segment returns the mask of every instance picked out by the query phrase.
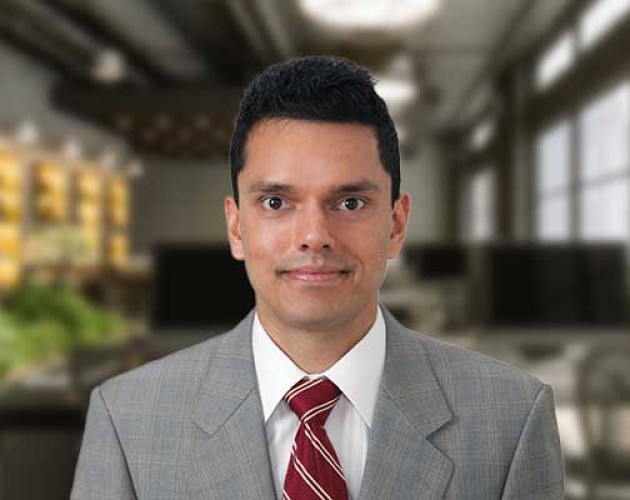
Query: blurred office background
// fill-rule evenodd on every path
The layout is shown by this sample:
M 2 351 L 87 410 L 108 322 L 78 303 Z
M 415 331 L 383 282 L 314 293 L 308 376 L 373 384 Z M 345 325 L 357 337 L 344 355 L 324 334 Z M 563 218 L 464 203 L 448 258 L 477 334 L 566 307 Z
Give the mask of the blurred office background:
M 451 343 L 475 349 L 522 367 L 553 386 L 566 466 L 568 498 L 630 499 L 630 348 L 628 270 L 630 228 L 630 0 L 2 0 L 0 10 L 0 499 L 68 499 L 90 390 L 109 377 L 213 335 L 236 323 L 254 304 L 242 265 L 231 260 L 226 242 L 222 203 L 230 188 L 228 149 L 232 123 L 244 85 L 269 64 L 307 53 L 344 55 L 371 69 L 395 119 L 401 140 L 403 189 L 412 195 L 413 207 L 404 255 L 389 265 L 380 300 L 407 325 Z

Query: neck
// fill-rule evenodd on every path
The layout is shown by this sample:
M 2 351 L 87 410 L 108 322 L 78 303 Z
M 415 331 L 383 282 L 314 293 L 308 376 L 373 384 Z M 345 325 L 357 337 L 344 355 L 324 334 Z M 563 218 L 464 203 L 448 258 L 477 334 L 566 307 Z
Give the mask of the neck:
M 284 321 L 263 305 L 257 303 L 257 313 L 262 326 L 277 346 L 301 369 L 308 374 L 317 374 L 325 372 L 357 344 L 367 333 L 375 322 L 377 311 L 377 302 L 375 301 L 350 318 L 345 318 L 341 320 L 327 319 L 318 325 L 305 325 L 294 322 L 288 322 Z

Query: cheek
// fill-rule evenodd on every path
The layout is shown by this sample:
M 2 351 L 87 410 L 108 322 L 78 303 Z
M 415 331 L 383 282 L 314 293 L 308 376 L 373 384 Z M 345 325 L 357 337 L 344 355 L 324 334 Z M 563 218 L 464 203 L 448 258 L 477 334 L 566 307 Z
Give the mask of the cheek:
M 254 221 L 243 224 L 241 233 L 243 242 L 245 257 L 255 264 L 260 263 L 262 267 L 267 267 L 272 260 L 282 254 L 281 250 L 286 241 L 286 234 L 276 225 L 271 226 L 259 221 Z
M 355 246 L 359 245 L 365 250 L 363 251 L 369 253 L 373 256 L 379 255 L 388 251 L 390 239 L 389 237 L 390 231 L 390 225 L 388 220 L 379 218 L 371 220 L 353 227 L 348 227 L 339 233 L 344 235 L 344 240 Z
M 373 272 L 378 273 L 384 273 L 391 247 L 390 236 L 390 226 L 387 221 L 385 221 L 379 225 L 369 242 L 372 260 L 374 263 L 374 267 Z
M 361 261 L 361 265 L 365 268 L 364 272 L 368 274 L 379 274 L 381 271 L 381 267 L 385 266 L 390 245 L 388 228 L 382 224 L 371 223 L 368 227 L 364 227 L 359 230 L 348 230 L 343 233 L 343 246 L 347 253 L 352 254 Z

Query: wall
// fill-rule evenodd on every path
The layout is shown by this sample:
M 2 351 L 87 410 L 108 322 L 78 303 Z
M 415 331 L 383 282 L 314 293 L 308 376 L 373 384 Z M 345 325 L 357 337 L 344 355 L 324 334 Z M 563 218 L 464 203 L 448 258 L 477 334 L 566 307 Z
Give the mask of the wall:
M 229 165 L 215 162 L 174 162 L 151 158 L 144 158 L 145 175 L 133 183 L 133 216 L 132 247 L 139 253 L 149 252 L 155 243 L 163 241 L 196 241 L 227 242 L 223 210 L 223 201 L 226 195 L 231 193 Z
M 24 120 L 31 120 L 40 131 L 43 141 L 47 138 L 57 141 L 71 135 L 85 144 L 87 148 L 99 151 L 108 147 L 123 148 L 123 142 L 117 137 L 78 119 L 65 115 L 54 109 L 49 101 L 49 91 L 59 77 L 39 61 L 34 61 L 6 44 L 0 42 L 0 126 L 11 126 Z
M 442 154 L 436 143 L 427 142 L 421 146 L 419 154 L 414 158 L 406 159 L 401 162 L 401 192 L 408 192 L 412 200 L 412 208 L 407 231 L 407 242 L 416 243 L 441 241 L 447 238 L 448 186 L 448 177 Z

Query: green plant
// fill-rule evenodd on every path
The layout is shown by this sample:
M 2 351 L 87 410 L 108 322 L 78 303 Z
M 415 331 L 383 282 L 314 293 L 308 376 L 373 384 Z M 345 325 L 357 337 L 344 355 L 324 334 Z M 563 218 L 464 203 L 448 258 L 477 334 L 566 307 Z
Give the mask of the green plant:
M 12 368 L 18 358 L 18 354 L 16 351 L 19 333 L 18 328 L 13 318 L 2 309 L 0 309 L 0 379 L 7 374 Z
M 26 364 L 37 362 L 60 354 L 67 353 L 82 346 L 94 346 L 121 337 L 125 332 L 127 324 L 120 315 L 96 307 L 73 289 L 67 286 L 56 287 L 34 283 L 28 283 L 15 290 L 6 298 L 4 307 L 0 309 L 0 378 L 8 372 Z
M 48 358 L 52 355 L 61 354 L 60 341 L 64 334 L 62 327 L 55 322 L 42 320 L 28 323 L 23 322 L 7 311 L 0 311 L 0 379 L 8 373 L 21 367 Z

